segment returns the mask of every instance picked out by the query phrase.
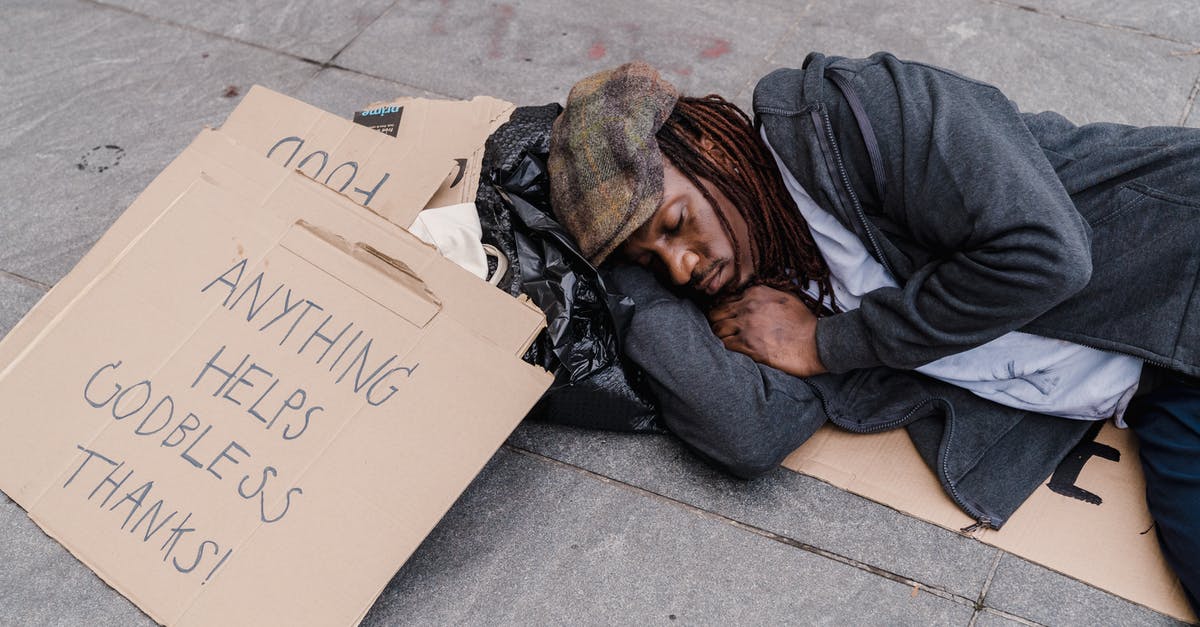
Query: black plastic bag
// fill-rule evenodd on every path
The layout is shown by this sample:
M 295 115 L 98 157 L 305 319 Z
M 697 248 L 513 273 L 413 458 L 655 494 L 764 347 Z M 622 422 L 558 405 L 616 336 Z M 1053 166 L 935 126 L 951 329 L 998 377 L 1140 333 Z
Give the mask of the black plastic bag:
M 523 358 L 555 373 L 555 383 L 529 414 L 536 419 L 591 428 L 628 431 L 660 431 L 657 405 L 642 379 L 641 370 L 620 356 L 620 334 L 633 302 L 607 290 L 602 275 L 582 255 L 573 240 L 553 216 L 549 200 L 549 179 L 545 167 L 551 124 L 562 108 L 555 104 L 539 107 L 521 107 L 490 137 L 486 145 L 477 204 L 486 243 L 492 244 L 507 256 L 511 267 L 499 286 L 514 295 L 524 293 L 546 313 L 548 325 Z

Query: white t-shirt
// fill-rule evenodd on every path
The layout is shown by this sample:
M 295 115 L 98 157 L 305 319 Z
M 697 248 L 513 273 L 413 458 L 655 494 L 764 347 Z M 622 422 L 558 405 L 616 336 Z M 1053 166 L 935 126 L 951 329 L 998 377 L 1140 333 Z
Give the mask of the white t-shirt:
M 1135 357 L 1094 349 L 1069 342 L 1014 331 L 975 348 L 934 361 L 916 369 L 926 375 L 968 390 L 977 395 L 1007 406 L 1073 419 L 1098 420 L 1115 417 L 1119 426 L 1124 426 L 1121 419 L 1138 386 L 1143 362 Z M 844 311 L 857 308 L 865 294 L 877 288 L 898 286 L 896 280 L 869 253 L 858 237 L 816 204 L 787 169 L 768 142 L 786 186 L 809 225 L 815 242 L 830 269 L 832 287 L 839 307 Z M 816 286 L 810 284 L 805 290 L 816 297 Z

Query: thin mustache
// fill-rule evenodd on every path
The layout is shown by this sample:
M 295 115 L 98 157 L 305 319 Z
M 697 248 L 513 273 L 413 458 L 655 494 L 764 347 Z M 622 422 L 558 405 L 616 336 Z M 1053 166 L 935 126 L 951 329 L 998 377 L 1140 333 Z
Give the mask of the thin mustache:
M 692 277 L 688 283 L 688 288 L 698 291 L 701 284 L 715 272 L 716 272 L 723 261 L 718 260 L 711 263 L 704 271 L 697 273 L 693 273 Z

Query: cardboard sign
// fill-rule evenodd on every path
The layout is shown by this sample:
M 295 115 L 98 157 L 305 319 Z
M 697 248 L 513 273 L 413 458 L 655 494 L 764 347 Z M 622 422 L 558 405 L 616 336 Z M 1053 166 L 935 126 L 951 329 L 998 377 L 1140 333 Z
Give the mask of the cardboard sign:
M 403 107 L 393 137 L 255 85 L 220 129 L 236 142 L 289 169 L 295 169 L 402 226 L 407 226 L 449 178 L 473 196 L 474 183 L 463 175 L 469 157 L 479 150 L 490 132 L 512 112 L 513 104 L 483 96 L 468 101 L 445 101 L 410 98 L 392 103 Z
M 156 179 L 79 264 L 0 344 L 0 486 L 45 530 L 157 621 L 168 624 L 356 624 L 394 574 L 551 382 L 552 376 L 518 358 L 545 323 L 541 311 L 476 279 L 393 223 L 214 131 L 206 131 Z
M 1195 621 L 1182 588 L 1161 555 L 1145 500 L 1145 487 L 1133 434 L 1106 423 L 1092 441 L 1081 467 L 1061 466 L 1011 517 L 1001 530 L 979 529 L 973 534 L 976 539 L 1181 620 Z M 782 463 L 788 467 L 956 532 L 975 523 L 950 500 L 903 430 L 868 435 L 854 434 L 826 425 Z

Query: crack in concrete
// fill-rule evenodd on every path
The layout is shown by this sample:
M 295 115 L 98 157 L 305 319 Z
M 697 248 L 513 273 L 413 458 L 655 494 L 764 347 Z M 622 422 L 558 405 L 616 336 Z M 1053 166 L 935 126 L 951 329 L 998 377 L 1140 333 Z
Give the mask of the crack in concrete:
M 363 32 L 371 25 L 365 27 L 329 60 L 324 62 L 267 46 L 220 33 L 216 33 L 178 22 L 142 13 L 120 6 L 109 4 L 100 0 L 78 0 L 85 3 L 101 8 L 120 12 L 163 25 L 218 38 L 229 42 L 247 46 L 260 50 L 293 59 L 316 67 L 315 72 L 297 86 L 297 90 L 306 86 L 325 69 L 332 68 L 391 83 L 402 88 L 423 91 L 432 95 L 448 98 L 455 97 L 422 87 L 405 83 L 338 65 L 332 61 Z M 397 0 L 390 6 L 394 7 L 400 0 Z M 379 19 L 386 11 L 375 18 Z
M 44 292 L 49 290 L 52 286 L 36 280 L 10 271 L 0 270 L 0 277 L 7 278 L 27 286 Z
M 1187 99 L 1178 125 L 1183 126 L 1187 124 L 1194 106 L 1195 102 L 1200 94 L 1200 77 L 1198 77 L 1193 86 Z
M 856 559 L 751 525 L 665 495 L 538 453 L 506 443 L 503 448 L 513 452 L 579 473 L 602 482 L 620 487 L 719 522 L 724 523 L 773 541 L 817 555 L 854 568 L 916 589 L 957 604 L 975 608 L 977 601 L 935 585 L 930 585 L 894 572 L 860 561 Z M 1026 619 L 1019 619 L 1023 624 L 1038 625 Z
M 1007 0 L 984 0 L 990 3 L 1009 8 L 1057 18 L 1082 24 L 1103 28 L 1117 30 L 1179 44 L 1194 45 L 1198 42 L 1177 39 L 1171 36 L 1160 34 L 1134 27 L 1106 23 L 1073 16 L 1052 11 Z
M 79 0 L 83 2 L 101 8 L 115 11 L 138 17 L 149 21 L 200 34 L 211 36 L 231 42 L 240 44 L 312 64 L 321 64 L 318 61 L 289 52 L 275 49 L 265 45 L 219 33 L 204 30 L 200 28 L 172 20 L 143 13 L 118 5 L 109 4 L 101 0 Z

